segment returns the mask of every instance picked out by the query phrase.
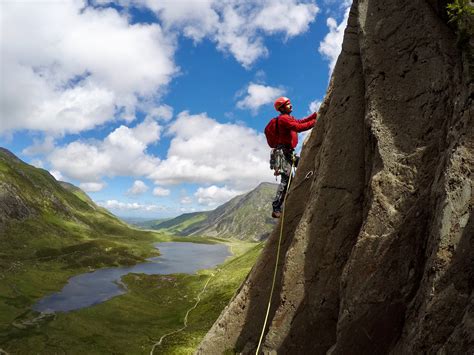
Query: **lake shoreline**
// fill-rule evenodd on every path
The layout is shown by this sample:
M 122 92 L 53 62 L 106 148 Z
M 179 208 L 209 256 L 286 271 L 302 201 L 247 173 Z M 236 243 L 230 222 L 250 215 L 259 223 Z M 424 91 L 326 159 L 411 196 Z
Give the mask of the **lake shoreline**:
M 156 249 L 160 251 L 160 256 L 148 258 L 145 262 L 128 267 L 122 267 L 103 268 L 98 270 L 77 275 L 70 278 L 61 290 L 41 299 L 31 308 L 35 311 L 45 313 L 68 312 L 92 306 L 109 300 L 113 298 L 124 294 L 128 290 L 123 286 L 122 278 L 129 273 L 138 274 L 142 273 L 150 275 L 159 274 L 194 273 L 202 269 L 211 269 L 222 263 L 231 256 L 228 245 L 217 243 L 196 243 L 181 241 L 159 242 L 153 244 Z

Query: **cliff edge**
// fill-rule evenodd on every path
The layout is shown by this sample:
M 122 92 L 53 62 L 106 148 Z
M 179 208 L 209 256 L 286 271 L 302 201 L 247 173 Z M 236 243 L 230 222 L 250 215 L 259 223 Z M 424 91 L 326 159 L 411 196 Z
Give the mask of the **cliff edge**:
M 440 11 L 439 1 L 355 1 L 352 6 L 342 49 L 320 112 L 322 119 L 314 129 L 302 152 L 302 158 L 286 202 L 283 238 L 277 283 L 262 348 L 265 353 L 275 351 L 282 354 L 443 353 L 472 353 L 474 349 L 473 247 L 472 188 L 473 146 L 473 83 L 456 43 L 456 38 Z M 197 352 L 201 354 L 219 354 L 226 351 L 255 353 L 263 323 L 273 275 L 279 232 L 279 225 L 271 235 L 259 259 L 245 282 L 204 339 Z

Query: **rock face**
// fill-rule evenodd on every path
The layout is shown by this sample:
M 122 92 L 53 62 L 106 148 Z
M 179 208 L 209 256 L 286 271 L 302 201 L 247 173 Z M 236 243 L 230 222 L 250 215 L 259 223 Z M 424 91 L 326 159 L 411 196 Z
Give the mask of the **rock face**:
M 473 85 L 452 31 L 446 24 L 439 1 L 391 1 L 355 0 L 352 6 L 343 45 L 326 98 L 320 110 L 321 120 L 314 129 L 302 152 L 302 159 L 287 199 L 276 285 L 262 347 L 263 352 L 275 351 L 281 354 L 347 354 L 470 353 L 474 352 L 473 243 L 474 230 L 472 216 L 473 118 Z M 272 280 L 279 234 L 279 225 L 272 233 L 262 254 L 243 285 L 204 339 L 197 352 L 204 354 L 218 354 L 230 349 L 237 352 L 255 353 L 264 321 Z

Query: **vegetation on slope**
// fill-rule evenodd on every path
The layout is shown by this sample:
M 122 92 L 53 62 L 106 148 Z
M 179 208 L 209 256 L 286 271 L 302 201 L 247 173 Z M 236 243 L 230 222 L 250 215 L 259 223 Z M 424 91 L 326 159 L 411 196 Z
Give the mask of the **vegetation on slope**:
M 459 43 L 461 46 L 465 44 L 474 36 L 474 5 L 468 0 L 452 0 L 447 5 L 447 10 L 449 18 L 449 23 L 452 23 L 456 25 Z
M 12 262 L 22 262 L 31 261 L 42 262 L 53 258 L 61 260 L 71 267 L 97 267 L 136 263 L 156 253 L 151 243 L 157 239 L 153 233 L 135 230 L 116 218 L 106 210 L 94 204 L 82 190 L 67 183 L 59 183 L 46 171 L 24 163 L 5 150 L 0 150 L 0 241 L 2 257 L 0 261 L 0 272 L 6 270 Z
M 195 212 L 193 213 L 189 213 L 183 214 L 175 218 L 165 221 L 153 226 L 153 229 L 161 230 L 165 230 L 170 233 L 177 234 L 187 235 L 185 231 L 193 225 L 204 221 L 208 219 L 207 212 Z
M 216 270 L 204 270 L 196 274 L 153 275 L 129 274 L 122 279 L 129 292 L 101 304 L 71 312 L 41 317 L 37 312 L 27 311 L 14 320 L 15 327 L 10 327 L 7 338 L 3 332 L 0 342 L 2 349 L 16 353 L 28 353 L 33 348 L 37 354 L 66 353 L 76 353 L 99 354 L 105 353 L 124 354 L 149 354 L 155 344 L 164 334 L 172 332 L 183 327 L 183 320 L 186 313 L 196 302 L 196 297 L 202 290 L 204 285 L 208 282 L 207 288 L 201 295 L 201 300 L 196 308 L 189 312 L 188 327 L 182 331 L 165 338 L 160 346 L 155 347 L 154 354 L 189 354 L 193 352 L 202 338 L 234 294 L 254 263 L 263 245 L 233 241 L 233 251 L 237 254 Z
M 26 164 L 4 149 L 0 149 L 0 339 L 4 340 L 15 334 L 12 330 L 20 327 L 18 321 L 38 299 L 49 293 L 60 290 L 70 276 L 106 266 L 129 265 L 144 261 L 148 257 L 159 254 L 152 243 L 161 240 L 171 239 L 155 233 L 131 229 L 104 209 L 97 206 L 79 189 L 69 184 L 60 184 L 46 171 Z
M 253 243 L 226 240 L 237 257 L 228 261 L 218 270 L 204 270 L 194 275 L 127 275 L 122 279 L 130 292 L 98 305 L 67 313 L 47 314 L 31 311 L 32 305 L 45 295 L 59 291 L 72 276 L 102 267 L 136 264 L 157 253 L 152 242 L 178 240 L 205 243 L 224 242 L 215 238 L 204 238 L 197 236 L 181 238 L 167 234 L 133 229 L 93 202 L 82 190 L 68 183 L 58 183 L 47 171 L 27 165 L 0 147 L 0 349 L 14 353 L 29 353 L 33 350 L 39 354 L 64 353 L 149 353 L 160 336 L 183 327 L 183 317 L 196 302 L 195 297 L 202 291 L 204 283 L 208 285 L 197 308 L 190 313 L 188 327 L 183 331 L 166 338 L 157 353 L 189 353 L 195 348 L 239 286 L 254 263 L 261 248 Z M 174 231 L 188 227 L 195 219 L 185 219 Z

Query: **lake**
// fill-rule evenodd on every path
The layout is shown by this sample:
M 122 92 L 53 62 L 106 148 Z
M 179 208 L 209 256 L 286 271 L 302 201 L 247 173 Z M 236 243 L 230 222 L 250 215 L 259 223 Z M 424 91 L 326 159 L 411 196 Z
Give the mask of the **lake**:
M 227 246 L 223 244 L 202 244 L 182 242 L 162 242 L 153 245 L 160 250 L 160 256 L 147 259 L 147 262 L 128 267 L 105 268 L 72 277 L 60 292 L 45 297 L 34 305 L 33 309 L 40 312 L 66 312 L 91 306 L 100 303 L 127 292 L 125 286 L 121 281 L 121 277 L 130 273 L 141 273 L 150 275 L 157 274 L 190 273 L 194 273 L 198 270 L 212 268 L 226 260 L 231 254 Z

